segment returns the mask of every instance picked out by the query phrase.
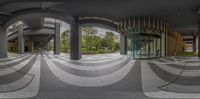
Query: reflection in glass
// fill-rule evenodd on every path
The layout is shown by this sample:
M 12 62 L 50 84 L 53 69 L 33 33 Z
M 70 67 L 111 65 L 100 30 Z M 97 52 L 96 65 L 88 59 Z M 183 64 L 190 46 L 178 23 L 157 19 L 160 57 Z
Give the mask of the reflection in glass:
M 161 38 L 159 35 L 154 35 L 142 33 L 133 33 L 135 34 L 131 34 L 128 36 L 127 45 L 128 53 L 127 51 L 128 57 L 136 59 L 140 59 L 153 58 L 161 57 L 161 48 L 160 44 Z

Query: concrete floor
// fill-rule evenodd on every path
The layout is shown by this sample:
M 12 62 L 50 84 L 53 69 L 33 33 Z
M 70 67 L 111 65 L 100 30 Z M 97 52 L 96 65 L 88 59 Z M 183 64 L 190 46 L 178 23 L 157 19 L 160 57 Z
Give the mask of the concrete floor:
M 125 56 L 119 55 L 118 53 L 102 55 L 85 55 L 82 60 L 76 61 L 69 60 L 69 55 L 67 54 L 54 55 L 51 53 L 44 52 L 42 53 L 28 53 L 21 55 L 11 53 L 7 59 L 0 59 L 0 99 L 8 98 L 31 99 L 156 99 L 160 98 L 171 99 L 177 98 L 181 99 L 186 98 L 190 99 L 195 98 L 200 98 L 200 59 L 196 57 L 166 57 L 157 59 L 145 60 L 133 60 L 129 59 Z

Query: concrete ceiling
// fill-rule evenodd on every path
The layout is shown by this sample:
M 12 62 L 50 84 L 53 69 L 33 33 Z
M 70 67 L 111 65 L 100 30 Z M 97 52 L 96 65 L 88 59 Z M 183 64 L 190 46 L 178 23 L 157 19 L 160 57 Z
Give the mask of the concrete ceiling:
M 200 0 L 0 0 L 0 20 L 4 21 L 7 17 L 11 16 L 15 13 L 22 10 L 35 9 L 46 9 L 60 11 L 72 16 L 92 16 L 108 18 L 114 20 L 116 20 L 124 17 L 133 16 L 150 16 L 157 17 L 165 19 L 170 23 L 171 23 L 173 31 L 178 31 L 182 33 L 184 35 L 189 35 L 193 36 L 197 31 L 198 27 L 198 23 L 200 20 L 200 15 L 197 14 L 197 9 L 200 8 Z M 33 22 L 35 21 L 29 19 L 25 21 L 30 21 L 29 23 Z M 37 25 L 40 23 L 33 23 L 33 25 Z M 37 21 L 37 18 L 33 19 Z
M 41 35 L 31 35 L 30 37 L 30 35 L 26 37 L 32 40 L 33 41 L 41 41 L 46 42 L 53 37 L 50 35 L 43 34 Z
M 21 19 L 24 21 L 29 25 L 29 28 L 33 30 L 41 28 L 43 25 L 41 22 L 43 21 L 43 18 L 37 17 L 33 17 L 29 18 Z

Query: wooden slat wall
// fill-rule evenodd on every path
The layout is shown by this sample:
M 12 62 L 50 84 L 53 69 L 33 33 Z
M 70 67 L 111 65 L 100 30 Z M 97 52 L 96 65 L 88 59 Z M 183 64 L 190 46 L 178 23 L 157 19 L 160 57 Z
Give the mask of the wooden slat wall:
M 139 16 L 135 17 L 131 17 L 123 18 L 120 20 L 119 19 L 118 27 L 118 31 L 123 33 L 127 36 L 129 36 L 128 34 L 132 33 L 132 32 L 135 33 L 142 32 L 146 33 L 150 33 L 158 35 L 161 35 L 161 33 L 167 33 L 165 34 L 166 38 L 166 43 L 165 41 L 166 47 L 166 56 L 176 55 L 181 52 L 182 52 L 185 46 L 183 45 L 185 45 L 180 34 L 181 33 L 175 32 L 171 33 L 171 27 L 169 23 L 166 22 L 168 21 L 159 18 L 155 18 L 148 16 L 150 17 L 144 17 Z M 131 31 L 130 33 L 129 29 L 131 29 Z
M 179 53 L 183 52 L 183 50 L 185 46 L 185 44 L 181 35 L 179 34 L 181 33 L 175 32 L 169 32 L 167 35 L 167 44 L 168 42 L 167 47 L 168 48 L 167 51 L 168 49 L 167 54 L 169 56 L 173 56 L 178 54 Z

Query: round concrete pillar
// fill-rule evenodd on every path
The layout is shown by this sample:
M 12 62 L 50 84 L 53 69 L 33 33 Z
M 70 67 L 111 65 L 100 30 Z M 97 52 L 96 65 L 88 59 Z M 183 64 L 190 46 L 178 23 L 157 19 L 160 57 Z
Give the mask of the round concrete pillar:
M 71 48 L 70 46 L 70 59 L 74 60 L 78 60 L 81 59 L 82 55 L 81 51 L 82 43 L 82 37 L 81 33 L 78 19 L 77 18 L 73 24 L 71 24 L 71 28 L 70 39 L 71 39 L 70 44 Z
M 7 37 L 6 30 L 0 28 L 0 46 L 1 44 L 0 51 L 0 58 L 6 58 L 7 56 Z
M 60 54 L 60 45 L 61 47 L 60 40 L 60 24 L 58 23 L 55 24 L 55 29 L 54 42 L 54 54 L 56 55 Z
M 23 30 L 23 25 L 19 25 L 18 28 L 18 52 L 19 54 L 23 54 L 24 52 L 24 43 Z
M 127 53 L 127 37 L 123 36 L 125 35 L 120 34 L 120 54 L 122 55 L 126 55 Z

